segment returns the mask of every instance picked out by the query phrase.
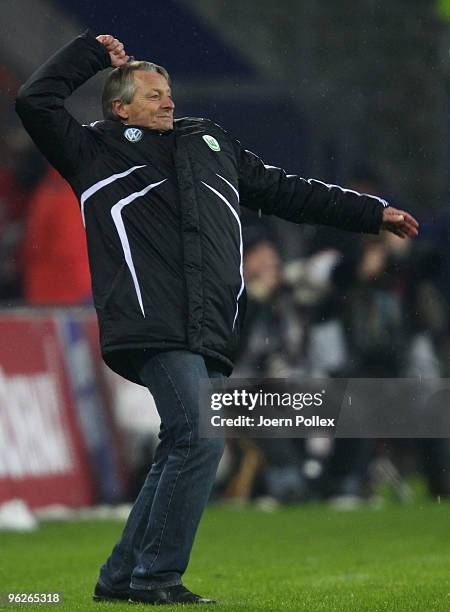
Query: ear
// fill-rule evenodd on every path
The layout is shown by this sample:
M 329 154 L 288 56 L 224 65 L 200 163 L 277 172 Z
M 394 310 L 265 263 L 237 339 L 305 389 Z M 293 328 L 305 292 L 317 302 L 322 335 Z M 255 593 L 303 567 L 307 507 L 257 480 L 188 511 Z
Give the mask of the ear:
M 129 113 L 127 111 L 127 106 L 129 105 L 125 104 L 122 100 L 113 100 L 112 105 L 112 109 L 114 114 L 120 119 L 125 121 L 129 118 Z

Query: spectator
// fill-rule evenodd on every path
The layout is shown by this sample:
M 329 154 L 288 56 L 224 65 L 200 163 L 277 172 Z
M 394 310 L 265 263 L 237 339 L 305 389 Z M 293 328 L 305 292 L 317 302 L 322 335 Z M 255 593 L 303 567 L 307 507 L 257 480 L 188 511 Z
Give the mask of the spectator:
M 22 262 L 24 298 L 28 303 L 36 305 L 71 305 L 89 303 L 91 299 L 90 276 L 87 257 L 86 242 L 79 208 L 75 197 L 68 185 L 53 168 L 49 167 L 43 181 L 37 188 L 31 198 L 28 209 L 28 215 L 24 237 Z
M 11 129 L 0 143 L 1 164 L 0 169 L 0 300 L 19 300 L 22 296 L 22 285 L 20 273 L 19 254 L 20 245 L 23 238 L 24 225 L 30 194 L 41 179 L 45 168 L 45 163 L 41 155 L 31 146 L 31 142 L 22 131 Z

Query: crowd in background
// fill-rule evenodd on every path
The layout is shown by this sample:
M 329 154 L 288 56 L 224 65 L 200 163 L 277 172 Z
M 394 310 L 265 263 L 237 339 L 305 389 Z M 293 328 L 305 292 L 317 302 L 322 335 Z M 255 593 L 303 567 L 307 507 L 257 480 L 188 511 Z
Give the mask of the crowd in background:
M 25 303 L 35 305 L 67 305 L 91 303 L 90 279 L 84 230 L 76 199 L 70 187 L 36 150 L 22 129 L 18 128 L 7 134 L 2 143 L 3 152 L 2 159 L 7 161 L 0 168 L 0 300 L 5 304 Z
M 299 380 L 303 377 L 378 378 L 421 378 L 434 379 L 448 376 L 450 364 L 449 237 L 448 214 L 443 214 L 437 223 L 423 223 L 422 237 L 417 240 L 402 240 L 389 233 L 372 236 L 355 235 L 325 228 L 320 229 L 304 247 L 304 256 L 295 260 L 283 261 L 283 250 L 271 231 L 270 223 L 264 226 L 253 221 L 247 226 L 244 266 L 248 296 L 248 315 L 239 360 L 234 375 L 238 377 L 289 378 Z M 421 473 L 431 496 L 450 496 L 450 441 L 442 439 L 389 440 L 363 439 L 308 440 L 262 439 L 245 441 L 242 449 L 243 462 L 247 454 L 254 470 L 237 495 L 254 495 L 258 486 L 261 494 L 279 502 L 321 498 L 329 499 L 335 504 L 354 505 L 372 498 L 382 482 L 388 482 L 396 496 L 403 498 L 411 494 L 404 477 L 413 473 Z M 385 194 L 379 181 L 367 167 L 355 169 L 352 187 L 364 193 Z M 258 476 L 262 471 L 265 475 L 262 483 Z
M 319 227 L 311 234 L 291 225 L 287 231 L 299 241 L 298 258 L 287 258 L 279 234 L 271 220 L 243 210 L 244 244 L 244 270 L 248 297 L 246 323 L 234 376 L 244 378 L 356 377 L 361 378 L 448 377 L 450 368 L 450 256 L 447 243 L 450 236 L 450 213 L 445 213 L 434 223 L 422 223 L 422 236 L 416 241 L 402 240 L 388 233 L 367 237 Z M 395 494 L 405 499 L 410 493 L 404 477 L 420 472 L 431 496 L 450 496 L 450 441 L 443 439 L 391 440 L 361 439 L 239 439 L 229 440 L 226 477 L 218 482 L 217 495 L 229 500 L 247 501 L 257 499 L 271 504 L 301 502 L 313 499 L 328 499 L 338 504 L 358 504 L 371 499 L 382 482 L 389 482 Z M 0 298 L 3 305 L 76 305 L 92 303 L 84 231 L 75 197 L 68 186 L 18 132 L 11 132 L 3 142 L 6 162 L 0 168 Z M 379 181 L 369 168 L 356 168 L 351 188 L 388 197 Z M 148 465 L 147 451 L 142 460 Z

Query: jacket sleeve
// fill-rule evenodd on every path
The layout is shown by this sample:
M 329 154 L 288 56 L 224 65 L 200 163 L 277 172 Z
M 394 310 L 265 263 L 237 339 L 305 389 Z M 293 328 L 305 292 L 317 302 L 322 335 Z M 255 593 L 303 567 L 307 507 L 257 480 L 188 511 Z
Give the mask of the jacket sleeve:
M 95 153 L 94 141 L 88 130 L 82 127 L 65 108 L 65 100 L 80 86 L 99 71 L 111 66 L 109 54 L 90 32 L 86 32 L 65 46 L 42 65 L 20 88 L 16 100 L 16 110 L 22 121 L 25 128 L 39 149 L 53 166 L 66 178 L 77 174 L 81 163 L 85 164 Z
M 239 181 L 240 201 L 242 205 L 254 210 L 260 210 L 265 214 L 274 215 L 295 223 L 310 223 L 326 225 L 357 232 L 376 233 L 380 231 L 383 209 L 389 204 L 380 198 L 363 194 L 334 185 L 329 185 L 314 179 L 305 179 L 295 175 L 287 175 L 283 169 L 265 165 L 259 157 L 244 149 L 237 142 L 239 163 Z

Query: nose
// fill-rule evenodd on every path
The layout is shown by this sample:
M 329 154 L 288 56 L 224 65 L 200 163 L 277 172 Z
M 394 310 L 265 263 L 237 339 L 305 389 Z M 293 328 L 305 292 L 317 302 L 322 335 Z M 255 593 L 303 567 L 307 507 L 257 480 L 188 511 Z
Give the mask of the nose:
M 166 96 L 164 100 L 163 101 L 163 108 L 172 110 L 176 107 L 175 106 L 173 99 L 170 96 Z

